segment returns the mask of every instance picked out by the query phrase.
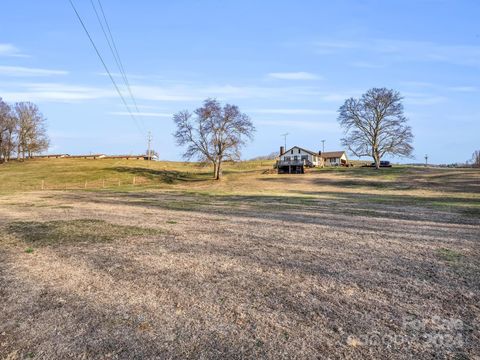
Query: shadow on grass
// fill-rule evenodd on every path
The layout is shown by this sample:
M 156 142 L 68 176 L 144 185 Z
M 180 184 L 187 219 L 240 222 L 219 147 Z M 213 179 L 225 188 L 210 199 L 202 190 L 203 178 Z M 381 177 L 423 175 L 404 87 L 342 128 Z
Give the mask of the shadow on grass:
M 447 197 L 431 196 L 425 197 L 412 195 L 374 194 L 345 193 L 322 191 L 298 191 L 299 194 L 310 196 L 328 196 L 333 197 L 339 200 L 350 201 L 358 203 L 365 203 L 390 205 L 411 206 L 437 208 L 454 208 L 454 210 L 462 210 L 467 207 L 480 208 L 480 199 L 456 196 L 457 197 Z
M 123 173 L 128 173 L 134 175 L 143 177 L 154 181 L 168 184 L 172 184 L 182 182 L 197 182 L 202 181 L 211 180 L 213 177 L 211 172 L 195 172 L 193 173 L 176 171 L 172 170 L 164 170 L 152 169 L 141 167 L 117 167 L 112 170 Z
M 480 218 L 474 213 L 464 213 L 465 208 L 456 206 L 452 203 L 447 207 L 433 206 L 429 207 L 426 201 L 415 203 L 415 198 L 409 203 L 397 201 L 402 197 L 386 197 L 382 199 L 371 200 L 366 197 L 343 195 L 330 192 L 330 198 L 320 198 L 313 196 L 287 196 L 255 195 L 244 196 L 240 195 L 201 195 L 178 193 L 117 193 L 97 195 L 93 198 L 83 194 L 64 194 L 72 200 L 103 204 L 111 206 L 123 205 L 156 209 L 191 212 L 199 215 L 206 214 L 231 218 L 249 218 L 253 220 L 281 221 L 289 226 L 307 226 L 313 224 L 352 231 L 363 230 L 380 232 L 388 236 L 392 234 L 398 236 L 406 234 L 423 236 L 426 230 L 435 236 L 458 236 L 458 232 L 464 233 L 465 239 L 476 238 L 471 234 L 473 225 L 480 225 Z M 395 228 L 391 228 L 390 220 L 412 221 L 410 222 L 397 222 Z M 460 225 L 468 225 L 463 229 Z
M 369 168 L 361 168 L 355 169 L 344 168 L 340 169 L 320 169 L 312 171 L 316 176 L 312 177 L 304 176 L 296 177 L 295 175 L 291 176 L 273 177 L 263 178 L 259 181 L 290 184 L 298 182 L 309 182 L 314 185 L 320 185 L 333 186 L 345 188 L 364 188 L 398 190 L 419 189 L 429 190 L 434 189 L 440 191 L 470 193 L 480 193 L 480 172 L 474 169 L 461 171 L 453 170 L 423 169 L 401 168 L 390 168 L 377 170 Z M 338 177 L 320 177 L 321 173 L 338 175 Z M 348 175 L 348 179 L 341 177 Z
M 30 221 L 19 221 L 11 223 L 7 227 L 7 233 L 13 235 L 31 245 L 44 246 L 65 244 L 98 243 L 109 242 L 120 239 L 138 236 L 150 236 L 160 234 L 161 230 L 113 224 L 102 220 L 90 219 L 80 219 L 76 220 L 60 220 L 44 222 Z

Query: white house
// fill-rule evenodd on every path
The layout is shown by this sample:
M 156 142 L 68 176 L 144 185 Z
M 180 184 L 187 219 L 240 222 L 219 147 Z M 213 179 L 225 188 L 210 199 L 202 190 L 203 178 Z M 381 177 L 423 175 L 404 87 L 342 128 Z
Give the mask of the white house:
M 295 146 L 285 152 L 283 145 L 280 149 L 280 152 L 276 167 L 277 167 L 279 173 L 292 173 L 296 174 L 304 172 L 305 167 L 317 167 L 347 165 L 348 161 L 345 151 L 325 152 L 315 152 L 296 146 Z
M 321 165 L 321 161 L 322 161 L 321 157 L 319 153 L 304 149 L 297 146 L 295 146 L 285 152 L 283 147 L 280 148 L 280 153 L 279 160 L 285 162 L 294 162 L 296 161 L 304 163 L 305 166 L 317 166 Z
M 336 151 L 332 152 L 325 152 L 321 153 L 321 155 L 324 161 L 324 165 L 327 166 L 334 166 L 347 165 L 348 163 L 348 159 L 345 151 Z

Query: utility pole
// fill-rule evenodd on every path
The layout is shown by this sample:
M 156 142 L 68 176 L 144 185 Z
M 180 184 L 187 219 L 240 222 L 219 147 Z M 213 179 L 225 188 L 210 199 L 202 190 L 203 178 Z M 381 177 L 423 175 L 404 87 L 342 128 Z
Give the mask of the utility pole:
M 152 138 L 151 131 L 148 131 L 147 140 L 148 145 L 147 150 L 148 148 L 147 153 L 147 160 L 151 160 L 151 144 Z
M 288 150 L 287 149 L 287 145 L 285 144 L 287 144 L 286 140 L 288 135 L 289 135 L 289 133 L 285 133 L 280 135 L 284 137 L 284 147 L 285 147 L 284 151 Z
M 322 153 L 324 153 L 324 150 L 325 146 L 324 148 L 325 142 L 327 140 L 321 140 L 322 144 Z
M 425 167 L 429 166 L 428 165 L 428 154 L 425 154 L 425 158 L 424 156 L 425 160 Z

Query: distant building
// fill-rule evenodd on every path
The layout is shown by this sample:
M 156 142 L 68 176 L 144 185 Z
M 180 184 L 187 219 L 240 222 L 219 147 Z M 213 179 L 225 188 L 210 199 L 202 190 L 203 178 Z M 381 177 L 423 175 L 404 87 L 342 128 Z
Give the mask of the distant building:
M 101 159 L 106 157 L 106 155 L 104 154 L 88 154 L 83 155 L 71 155 L 67 157 L 69 158 L 73 158 L 73 159 L 77 158 L 88 159 Z
M 42 155 L 31 156 L 34 158 L 43 158 L 47 159 L 54 158 L 59 158 L 82 159 L 123 159 L 127 160 L 131 159 L 138 160 L 149 160 L 148 155 L 142 154 L 135 154 L 117 155 L 95 154 L 82 154 L 78 155 L 62 154 L 46 154 Z M 157 155 L 151 154 L 150 160 L 158 161 L 159 159 Z
M 68 154 L 44 154 L 42 155 L 36 155 L 31 157 L 38 158 L 63 158 L 71 156 Z
M 130 159 L 139 160 L 143 159 L 146 160 L 146 156 L 142 154 L 129 154 L 125 155 L 107 155 L 103 158 L 108 159 L 123 159 L 128 160 Z
M 283 145 L 281 146 L 279 156 L 276 165 L 279 174 L 283 173 L 294 174 L 302 174 L 305 172 L 305 168 L 313 167 L 334 166 L 348 166 L 348 159 L 346 153 L 343 151 L 327 152 L 322 153 L 321 151 L 316 152 L 295 146 L 285 152 Z

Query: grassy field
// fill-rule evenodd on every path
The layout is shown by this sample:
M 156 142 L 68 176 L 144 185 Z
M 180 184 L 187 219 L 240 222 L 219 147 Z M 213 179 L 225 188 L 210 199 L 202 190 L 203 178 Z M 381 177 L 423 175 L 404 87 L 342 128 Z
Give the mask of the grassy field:
M 480 171 L 471 169 L 395 168 L 388 169 L 350 168 L 315 169 L 304 175 L 274 175 L 271 162 L 245 162 L 226 165 L 224 181 L 212 181 L 210 168 L 197 164 L 161 162 L 57 159 L 0 165 L 0 358 L 16 359 L 33 358 L 251 358 L 290 359 L 333 358 L 474 359 L 480 357 Z M 38 190 L 43 179 L 46 190 Z M 81 189 L 86 180 L 88 191 Z
M 128 186 L 135 184 L 143 187 L 148 186 L 159 187 L 186 182 L 190 182 L 206 180 L 212 180 L 212 166 L 208 164 L 181 162 L 147 162 L 143 160 L 89 159 L 63 159 L 34 159 L 23 162 L 14 161 L 0 166 L 0 192 L 38 190 L 42 189 L 42 180 L 44 189 L 82 189 L 87 181 L 87 189 L 116 188 L 120 187 L 128 189 Z M 239 172 L 245 173 L 258 170 L 271 170 L 273 166 L 273 161 L 249 161 L 251 162 L 226 163 L 224 172 L 228 177 Z

